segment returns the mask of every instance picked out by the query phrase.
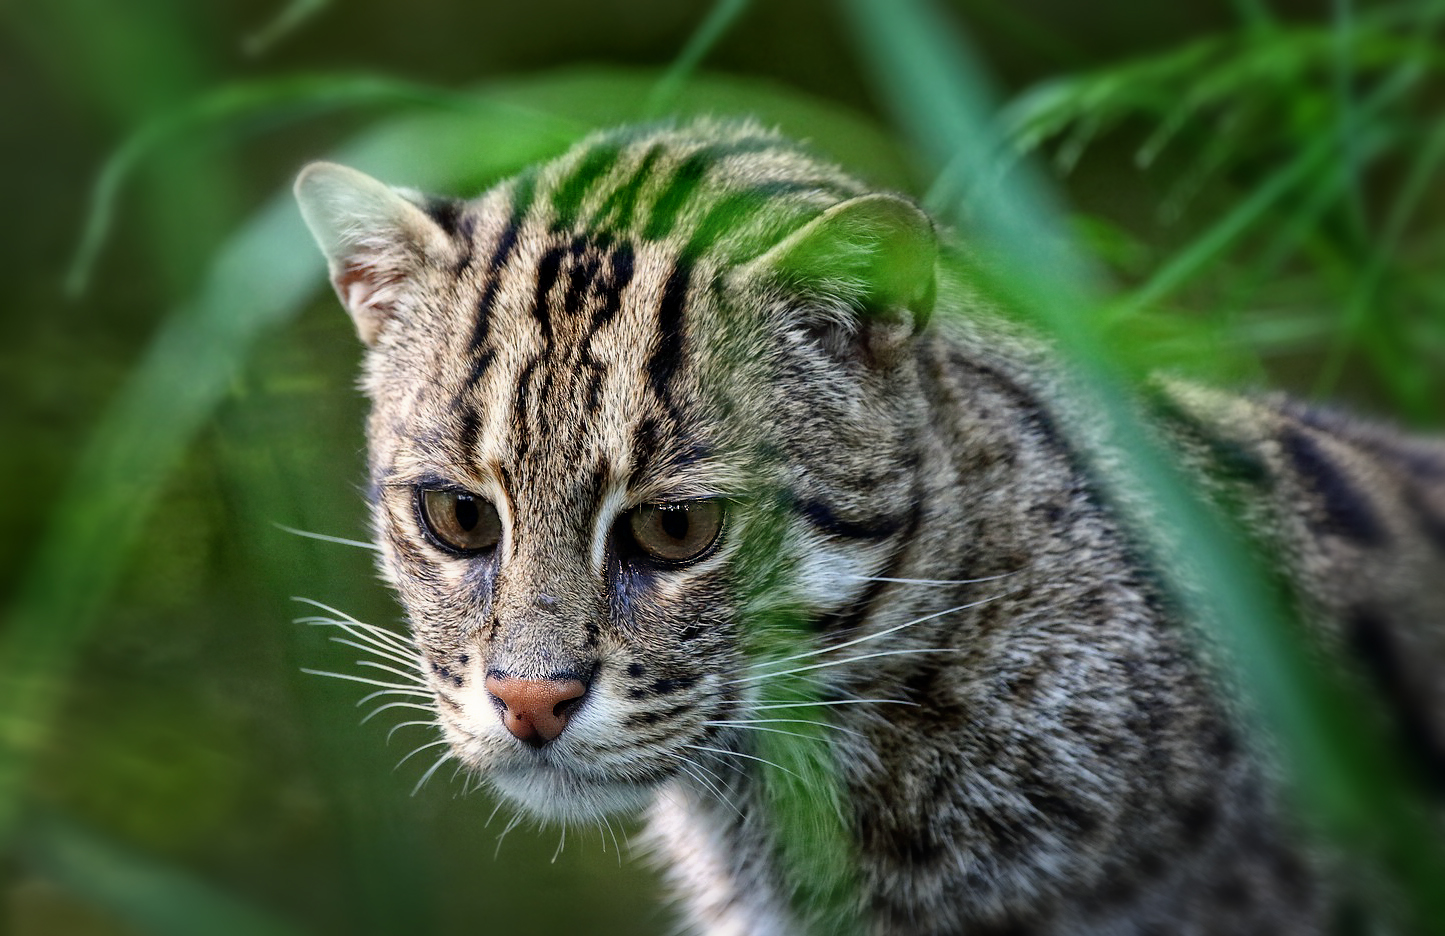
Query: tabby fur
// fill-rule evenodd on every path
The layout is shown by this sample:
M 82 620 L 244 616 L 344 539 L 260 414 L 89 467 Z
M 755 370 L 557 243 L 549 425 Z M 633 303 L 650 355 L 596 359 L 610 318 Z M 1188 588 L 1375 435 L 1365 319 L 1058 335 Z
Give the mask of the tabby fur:
M 307 167 L 297 195 L 365 344 L 373 521 L 383 572 L 404 604 L 437 717 L 454 756 L 524 812 L 562 822 L 645 808 L 660 860 L 697 932 L 754 936 L 800 933 L 811 911 L 788 883 L 755 755 L 762 721 L 759 687 L 787 664 L 759 662 L 755 629 L 788 617 L 827 651 L 803 661 L 828 718 L 826 755 L 837 775 L 854 886 L 848 913 L 874 934 L 1304 934 L 1324 932 L 1336 911 L 1321 859 L 1301 842 L 1269 758 L 1204 660 L 1199 641 L 1078 449 L 1080 415 L 1047 345 L 1002 322 L 940 263 L 935 225 L 907 199 L 880 193 L 756 124 L 707 122 L 606 132 L 470 201 L 422 197 L 328 163 Z M 1203 489 L 1236 504 L 1325 639 L 1355 653 L 1383 692 L 1424 768 L 1445 778 L 1445 680 L 1433 662 L 1445 659 L 1445 450 L 1273 398 L 1243 399 L 1161 381 L 1143 405 Z M 720 539 L 701 559 L 674 567 L 632 563 L 617 548 L 621 518 L 638 506 L 716 500 L 727 506 Z M 531 679 L 579 677 L 588 690 L 555 741 L 529 746 L 507 732 L 485 679 L 495 673 Z M 458 557 L 423 529 L 417 490 L 442 485 L 494 503 L 503 531 L 494 551 Z

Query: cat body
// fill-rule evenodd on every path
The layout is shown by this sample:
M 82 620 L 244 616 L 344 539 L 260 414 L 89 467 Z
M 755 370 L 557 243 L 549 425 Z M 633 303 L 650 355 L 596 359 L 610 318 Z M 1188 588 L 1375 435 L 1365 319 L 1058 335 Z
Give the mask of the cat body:
M 526 813 L 563 822 L 646 808 L 660 861 L 700 933 L 799 933 L 812 912 L 789 878 L 758 746 L 761 732 L 820 732 L 852 873 L 847 912 L 869 934 L 1323 933 L 1333 911 L 1322 860 L 1301 841 L 1268 758 L 1066 428 L 1081 418 L 1046 346 L 1001 322 L 937 265 L 938 239 L 929 218 L 750 124 L 706 124 L 605 133 L 470 202 L 430 199 L 321 163 L 297 181 L 303 212 L 328 258 L 333 282 L 366 344 L 372 508 L 383 571 L 405 605 L 439 722 L 455 756 Z M 1445 452 L 1277 400 L 1247 400 L 1161 382 L 1150 408 L 1161 436 L 1210 493 L 1236 503 L 1326 641 L 1360 652 L 1426 760 L 1445 766 L 1445 684 L 1429 661 L 1445 659 Z M 770 685 L 801 679 L 813 704 L 775 702 Z

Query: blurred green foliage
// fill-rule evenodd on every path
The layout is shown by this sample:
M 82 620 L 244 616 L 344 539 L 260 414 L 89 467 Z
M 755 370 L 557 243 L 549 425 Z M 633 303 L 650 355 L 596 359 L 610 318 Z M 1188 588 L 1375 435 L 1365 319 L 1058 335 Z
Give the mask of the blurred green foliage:
M 487 824 L 492 804 L 443 771 L 411 797 L 428 755 L 391 767 L 432 733 L 360 721 L 352 687 L 301 674 L 300 667 L 347 670 L 354 653 L 301 625 L 290 595 L 313 597 L 375 624 L 398 621 L 364 550 L 292 536 L 277 524 L 362 540 L 361 402 L 350 388 L 360 352 L 289 198 L 289 179 L 305 160 L 326 154 L 399 184 L 466 193 L 561 149 L 587 129 L 668 113 L 755 114 L 878 182 L 919 195 L 1001 263 L 994 294 L 1056 333 L 1123 440 L 1133 441 L 1120 388 L 1157 366 L 1235 386 L 1279 385 L 1427 429 L 1445 425 L 1445 276 L 1437 261 L 1445 228 L 1438 2 L 1335 3 L 1328 15 L 1279 3 L 1116 5 L 887 2 L 428 4 L 294 2 L 286 8 L 148 0 L 123 6 L 56 0 L 0 9 L 0 139 L 12 208 L 3 246 L 12 266 L 0 353 L 5 497 L 0 515 L 0 933 L 398 933 L 587 925 L 594 932 L 659 933 L 669 925 L 651 876 L 602 833 L 577 830 L 557 854 L 557 833 Z M 1445 931 L 1432 886 L 1441 856 L 1412 821 L 1412 792 L 1387 750 L 1332 727 L 1340 697 L 1312 682 L 1292 647 L 1266 627 L 1249 657 L 1276 722 L 1303 739 L 1304 792 L 1341 839 L 1399 884 L 1418 931 Z M 1165 468 L 1144 456 L 1136 478 L 1203 547 L 1235 612 L 1269 614 L 1270 590 L 1229 560 L 1231 531 L 1212 529 Z

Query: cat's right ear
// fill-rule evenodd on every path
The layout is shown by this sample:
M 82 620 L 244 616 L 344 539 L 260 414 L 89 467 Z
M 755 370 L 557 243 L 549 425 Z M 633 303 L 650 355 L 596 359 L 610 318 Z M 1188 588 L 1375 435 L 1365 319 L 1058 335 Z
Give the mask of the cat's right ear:
M 360 339 L 372 347 L 388 322 L 397 316 L 408 283 L 426 262 L 445 257 L 452 248 L 448 235 L 426 212 L 405 196 L 364 173 L 334 163 L 316 162 L 305 167 L 296 180 L 295 192 L 303 218 L 327 259 L 331 283 L 355 324 Z

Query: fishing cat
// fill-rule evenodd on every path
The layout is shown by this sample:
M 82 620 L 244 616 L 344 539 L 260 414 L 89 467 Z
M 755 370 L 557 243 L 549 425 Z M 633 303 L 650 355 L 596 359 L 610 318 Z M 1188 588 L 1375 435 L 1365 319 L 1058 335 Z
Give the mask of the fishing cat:
M 470 201 L 424 197 L 330 163 L 308 166 L 296 184 L 303 215 L 327 257 L 332 282 L 366 346 L 372 513 L 382 570 L 409 613 L 418 668 L 453 756 L 526 813 L 566 822 L 640 809 L 693 926 L 708 934 L 795 934 L 818 912 L 788 867 L 766 778 L 778 731 L 822 750 L 849 877 L 842 917 L 874 934 L 1318 933 L 1328 925 L 1332 902 L 1315 854 L 1299 842 L 1273 770 L 1073 438 L 1074 410 L 1047 345 L 1000 321 L 939 263 L 940 233 L 913 202 L 866 185 L 755 124 L 707 123 L 606 132 Z M 1445 684 L 1427 664 L 1445 657 L 1445 450 L 1278 400 L 1240 399 L 1162 384 L 1152 405 L 1161 433 L 1202 483 L 1235 499 L 1321 633 L 1362 650 L 1425 762 L 1445 767 Z M 768 692 L 782 680 L 804 680 L 801 697 Z

